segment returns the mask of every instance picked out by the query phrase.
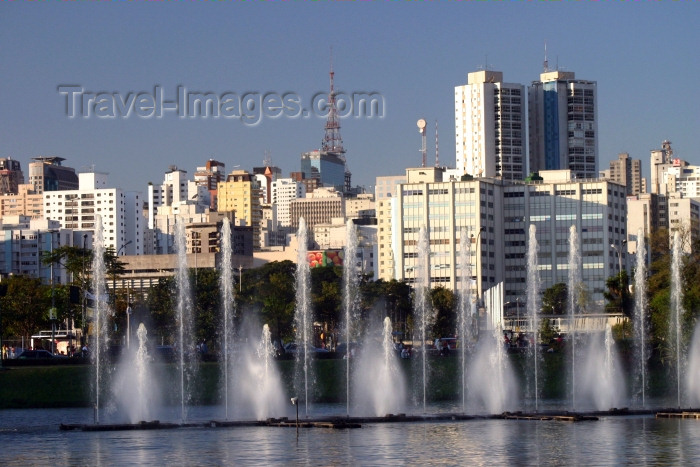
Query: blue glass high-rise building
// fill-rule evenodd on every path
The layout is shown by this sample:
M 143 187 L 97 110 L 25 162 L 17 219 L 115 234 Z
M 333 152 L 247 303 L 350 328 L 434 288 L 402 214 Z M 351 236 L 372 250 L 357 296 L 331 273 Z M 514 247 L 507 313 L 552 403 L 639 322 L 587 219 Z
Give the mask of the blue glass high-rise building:
M 595 81 L 577 80 L 573 72 L 555 71 L 546 71 L 540 75 L 540 80 L 532 83 L 528 90 L 529 118 L 529 171 L 570 169 L 577 178 L 596 178 L 598 174 L 597 85 Z

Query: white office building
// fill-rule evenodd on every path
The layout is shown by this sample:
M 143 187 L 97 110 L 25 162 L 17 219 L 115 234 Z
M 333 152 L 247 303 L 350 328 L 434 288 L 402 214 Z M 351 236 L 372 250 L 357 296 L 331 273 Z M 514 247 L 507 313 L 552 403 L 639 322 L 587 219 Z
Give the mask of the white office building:
M 276 212 L 277 224 L 284 227 L 290 227 L 292 223 L 290 212 L 290 203 L 294 200 L 306 197 L 306 190 L 305 185 L 290 178 L 280 178 L 272 181 L 272 204 L 276 206 Z
M 159 185 L 149 184 L 148 189 L 148 228 L 154 229 L 154 219 L 160 207 L 165 206 L 171 206 L 192 201 L 203 206 L 209 207 L 211 204 L 211 194 L 208 186 L 200 182 L 187 180 L 187 172 L 175 166 L 170 166 L 168 170 L 164 175 L 164 181 Z
M 126 192 L 118 188 L 107 188 L 107 174 L 95 172 L 79 173 L 79 190 L 47 191 L 43 192 L 44 218 L 55 220 L 60 223 L 60 228 L 94 232 L 97 216 L 101 216 L 105 246 L 122 255 L 144 255 L 144 237 L 145 221 L 142 210 L 143 196 L 138 192 Z
M 479 71 L 468 74 L 468 84 L 455 87 L 456 166 L 459 172 L 477 177 L 498 177 L 508 180 L 523 180 L 526 175 L 526 135 L 525 88 L 522 84 L 503 83 L 503 72 L 491 71 Z
M 606 180 L 584 180 L 575 178 L 570 171 L 543 171 L 541 179 L 530 182 L 511 183 L 491 178 L 443 182 L 441 169 L 407 169 L 407 183 L 397 186 L 395 196 L 389 200 L 390 208 L 378 210 L 378 241 L 379 279 L 394 279 L 415 283 L 424 260 L 428 258 L 431 287 L 443 286 L 457 291 L 463 265 L 459 262 L 462 231 L 469 236 L 467 241 L 470 272 L 464 274 L 475 279 L 477 295 L 482 296 L 486 290 L 501 284 L 503 292 L 501 303 L 525 304 L 527 279 L 526 258 L 530 225 L 536 225 L 539 248 L 539 268 L 543 290 L 568 279 L 569 228 L 575 224 L 579 239 L 583 281 L 590 295 L 589 311 L 602 308 L 606 279 L 619 271 L 620 258 L 624 269 L 627 256 L 622 246 L 627 237 L 625 219 L 625 186 Z M 426 228 L 429 239 L 429 252 L 418 251 L 420 229 Z

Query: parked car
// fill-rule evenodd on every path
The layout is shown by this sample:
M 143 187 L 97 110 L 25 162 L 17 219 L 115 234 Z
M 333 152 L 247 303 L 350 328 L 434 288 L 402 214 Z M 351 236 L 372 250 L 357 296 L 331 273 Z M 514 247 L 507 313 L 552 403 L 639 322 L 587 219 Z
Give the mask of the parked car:
M 295 342 L 291 342 L 284 346 L 285 353 L 290 354 L 297 354 L 298 350 L 298 346 Z M 326 349 L 314 347 L 309 345 L 308 350 L 309 353 L 327 353 L 330 352 Z
M 53 354 L 46 350 L 38 349 L 40 350 L 25 350 L 16 358 L 21 359 L 42 359 L 63 358 L 68 358 L 65 356 L 57 354 Z

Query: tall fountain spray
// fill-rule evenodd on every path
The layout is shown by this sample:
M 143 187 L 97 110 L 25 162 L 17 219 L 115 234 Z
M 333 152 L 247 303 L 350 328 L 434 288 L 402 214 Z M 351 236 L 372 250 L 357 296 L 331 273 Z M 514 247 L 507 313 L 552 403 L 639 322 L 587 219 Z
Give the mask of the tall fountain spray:
M 467 358 L 466 353 L 467 346 L 472 344 L 473 337 L 472 328 L 472 304 L 473 300 L 471 284 L 472 277 L 471 268 L 471 239 L 468 237 L 466 228 L 462 228 L 460 232 L 460 250 L 459 259 L 460 271 L 459 294 L 459 326 L 458 333 L 461 340 L 460 350 L 461 366 L 461 377 L 462 411 L 466 412 L 467 379 L 466 362 Z
M 636 356 L 636 366 L 638 370 L 636 385 L 638 397 L 641 397 L 641 407 L 645 408 L 645 400 L 647 383 L 648 363 L 648 356 L 646 339 L 647 335 L 647 311 L 648 307 L 647 300 L 647 274 L 645 237 L 642 229 L 639 229 L 637 235 L 637 245 L 635 275 L 635 285 L 634 289 L 635 301 L 634 331 L 636 346 L 635 352 Z
M 121 356 L 120 363 L 117 368 L 117 373 L 112 386 L 112 395 L 117 404 L 118 409 L 131 424 L 149 420 L 156 412 L 162 399 L 159 380 L 154 374 L 147 345 L 148 341 L 146 328 L 144 324 L 140 323 L 137 331 L 138 345 L 137 349 L 125 349 Z
M 576 411 L 576 321 L 579 295 L 581 286 L 581 264 L 579 244 L 577 229 L 575 225 L 571 225 L 569 239 L 568 283 L 568 302 L 570 322 L 570 329 L 569 331 L 571 347 L 571 384 L 572 410 Z
M 389 317 L 385 317 L 382 326 L 370 326 L 363 342 L 363 350 L 358 359 L 352 383 L 354 397 L 353 404 L 353 411 L 358 411 L 359 415 L 383 416 L 392 413 L 398 413 L 405 404 L 405 395 L 406 391 L 404 378 L 399 368 L 398 355 L 394 348 L 392 336 L 392 324 Z
M 359 277 L 356 265 L 357 260 L 356 255 L 358 241 L 355 226 L 352 220 L 348 220 L 346 230 L 346 239 L 345 260 L 343 264 L 344 292 L 344 329 L 346 348 L 346 407 L 347 415 L 350 416 L 350 409 L 351 399 L 350 390 L 351 386 L 350 379 L 351 360 L 352 325 L 358 321 L 357 311 L 359 304 Z
M 682 344 L 681 331 L 683 310 L 682 299 L 682 279 L 680 274 L 682 250 L 680 233 L 676 230 L 673 240 L 671 272 L 671 314 L 669 334 L 675 355 L 675 362 L 677 393 L 677 404 L 680 409 L 681 403 L 681 372 L 684 365 L 682 354 Z
M 697 407 L 700 403 L 700 322 L 699 320 L 695 327 L 693 340 L 690 349 L 686 374 L 686 402 L 693 407 Z
M 186 253 L 187 249 L 184 217 L 178 217 L 176 224 L 176 233 L 175 237 L 176 243 L 177 262 L 176 281 L 178 293 L 177 308 L 178 334 L 177 347 L 179 351 L 180 392 L 181 400 L 181 419 L 184 423 L 187 418 L 187 408 L 192 397 L 193 386 L 196 379 L 197 367 L 197 357 L 193 351 L 194 345 L 192 341 L 194 334 L 194 324 L 193 307 Z
M 427 350 L 426 341 L 429 316 L 429 306 L 428 302 L 429 284 L 430 277 L 429 273 L 430 263 L 429 258 L 430 254 L 428 234 L 425 226 L 421 226 L 419 235 L 418 246 L 418 257 L 416 267 L 417 271 L 416 275 L 415 290 L 414 319 L 417 323 L 417 338 L 421 343 L 421 354 L 422 396 L 423 412 L 426 413 L 427 360 Z
M 266 323 L 262 328 L 262 334 L 257 334 L 253 328 L 244 334 L 249 337 L 244 340 L 251 343 L 240 348 L 240 358 L 236 359 L 235 373 L 236 377 L 236 389 L 234 397 L 237 416 L 243 417 L 252 416 L 257 420 L 265 420 L 271 417 L 279 417 L 285 411 L 284 394 L 280 389 L 282 385 L 278 370 L 274 362 L 275 352 L 269 327 Z
M 535 413 L 539 408 L 539 361 L 541 357 L 538 351 L 539 333 L 539 315 L 541 304 L 540 292 L 541 286 L 541 281 L 538 266 L 538 253 L 539 247 L 536 235 L 536 227 L 533 223 L 529 229 L 529 234 L 527 258 L 527 309 L 529 320 L 530 328 L 533 333 L 533 343 L 530 347 L 531 374 L 533 375 L 533 386 L 535 406 Z
M 93 275 L 92 286 L 94 298 L 94 334 L 95 342 L 93 351 L 95 367 L 95 423 L 99 423 L 100 398 L 102 382 L 106 376 L 107 367 L 106 363 L 107 337 L 107 318 L 110 311 L 106 299 L 106 268 L 104 260 L 105 249 L 101 215 L 97 215 L 93 243 L 93 256 L 92 265 Z
M 300 217 L 297 235 L 298 243 L 298 250 L 296 280 L 296 304 L 294 320 L 296 331 L 297 352 L 296 356 L 295 387 L 298 396 L 303 392 L 305 408 L 305 413 L 308 417 L 309 409 L 309 398 L 313 381 L 310 350 L 313 344 L 313 326 L 310 289 L 311 283 L 308 256 L 308 234 L 305 220 Z
M 229 218 L 224 218 L 221 234 L 221 253 L 222 257 L 221 268 L 219 278 L 222 304 L 223 306 L 223 346 L 222 351 L 224 376 L 223 377 L 223 388 L 225 411 L 225 415 L 228 420 L 229 414 L 229 374 L 233 375 L 232 366 L 232 350 L 234 334 L 234 318 L 235 302 L 233 290 L 232 248 L 231 243 L 231 228 Z
M 470 376 L 469 393 L 470 407 L 474 410 L 491 414 L 495 414 L 514 409 L 514 402 L 516 398 L 515 390 L 516 386 L 515 377 L 503 343 L 503 328 L 501 322 L 497 322 L 492 333 L 480 334 L 476 349 L 470 363 L 469 372 Z
M 584 340 L 585 351 L 580 352 L 581 356 L 581 367 L 580 376 L 576 382 L 579 407 L 583 405 L 582 400 L 586 400 L 595 410 L 606 410 L 617 407 L 619 403 L 625 399 L 623 395 L 625 391 L 624 376 L 620 370 L 620 364 L 613 337 L 611 324 L 607 322 L 604 332 L 592 333 L 587 335 L 588 339 Z

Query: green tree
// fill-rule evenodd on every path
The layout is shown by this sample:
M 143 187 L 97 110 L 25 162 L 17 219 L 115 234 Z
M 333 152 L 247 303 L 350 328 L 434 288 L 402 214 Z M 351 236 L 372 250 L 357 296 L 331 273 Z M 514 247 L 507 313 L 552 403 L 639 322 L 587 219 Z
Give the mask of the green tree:
M 412 333 L 412 315 L 413 307 L 411 287 L 406 282 L 393 280 L 387 282 L 377 281 L 382 285 L 383 295 L 385 301 L 387 312 L 387 316 L 391 318 L 393 326 L 396 331 L 404 333 L 405 337 Z
M 271 333 L 278 341 L 283 342 L 292 339 L 294 334 L 293 321 L 295 306 L 295 279 L 296 265 L 290 261 L 267 263 L 258 268 L 249 270 L 244 273 L 242 292 L 237 296 L 238 315 L 244 309 L 259 310 L 264 324 L 270 326 Z
M 634 309 L 634 298 L 629 292 L 629 281 L 627 273 L 624 269 L 619 274 L 609 277 L 606 282 L 607 291 L 604 292 L 604 297 L 606 300 L 605 311 L 609 313 L 622 313 L 628 317 L 632 316 Z
M 336 266 L 328 266 L 324 267 L 311 268 L 311 289 L 315 320 L 323 323 L 328 332 L 337 332 L 341 319 L 341 314 L 343 306 L 342 282 L 343 268 Z
M 13 275 L 4 280 L 8 287 L 6 296 L 2 298 L 3 335 L 23 337 L 28 341 L 32 334 L 42 329 L 50 327 L 49 310 L 51 305 L 50 296 L 50 288 L 41 284 L 40 279 L 19 275 Z
M 218 330 L 222 324 L 221 316 L 222 312 L 221 301 L 221 296 L 219 282 L 219 271 L 215 269 L 200 269 L 195 273 L 197 274 L 196 281 L 194 279 L 195 270 L 191 270 L 190 274 L 192 283 L 194 284 L 195 310 L 194 320 L 195 324 L 195 339 L 198 344 L 206 340 L 209 347 L 218 337 Z
M 163 342 L 172 343 L 175 341 L 176 319 L 175 315 L 177 306 L 176 299 L 177 291 L 174 277 L 160 278 L 158 283 L 150 287 L 147 302 L 150 313 L 151 323 L 153 327 L 153 331 L 149 330 L 149 336 L 152 334 L 159 337 L 158 341 Z
M 454 336 L 456 328 L 456 315 L 455 311 L 456 303 L 456 296 L 451 290 L 441 286 L 430 289 L 430 299 L 433 309 L 433 314 L 435 318 L 431 330 L 433 339 L 444 337 Z
M 566 283 L 557 283 L 545 290 L 542 297 L 542 308 L 541 312 L 544 314 L 566 314 L 568 303 L 568 288 Z

